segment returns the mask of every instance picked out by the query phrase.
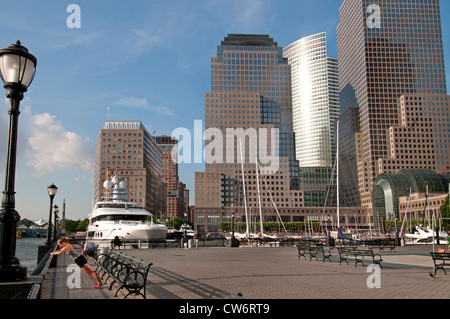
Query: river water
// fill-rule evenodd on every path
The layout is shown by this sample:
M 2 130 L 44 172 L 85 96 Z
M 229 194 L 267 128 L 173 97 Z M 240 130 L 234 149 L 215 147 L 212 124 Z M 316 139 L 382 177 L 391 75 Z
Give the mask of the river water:
M 22 267 L 26 267 L 29 276 L 37 266 L 38 250 L 38 246 L 44 244 L 47 238 L 22 238 L 16 240 L 16 256 L 19 260 Z

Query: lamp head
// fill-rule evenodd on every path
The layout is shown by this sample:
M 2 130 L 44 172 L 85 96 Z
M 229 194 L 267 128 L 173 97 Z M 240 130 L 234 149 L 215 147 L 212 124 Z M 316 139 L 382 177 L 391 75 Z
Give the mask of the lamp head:
M 21 45 L 20 41 L 18 41 L 14 44 L 10 44 L 7 48 L 0 49 L 0 76 L 6 89 L 11 88 L 20 90 L 25 93 L 33 80 L 35 75 L 37 60 L 33 55 L 28 52 L 28 49 Z
M 52 182 L 52 185 L 48 186 L 48 193 L 50 197 L 54 197 L 56 194 L 58 189 Z

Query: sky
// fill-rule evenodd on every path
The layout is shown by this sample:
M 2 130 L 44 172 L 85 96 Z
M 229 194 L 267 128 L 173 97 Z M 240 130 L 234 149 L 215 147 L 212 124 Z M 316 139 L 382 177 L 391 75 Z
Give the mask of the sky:
M 92 208 L 95 147 L 96 139 L 106 120 L 140 120 L 151 134 L 155 130 L 157 135 L 170 135 L 177 128 L 186 128 L 193 132 L 194 120 L 204 121 L 204 93 L 210 90 L 210 58 L 216 55 L 217 46 L 230 33 L 269 34 L 280 46 L 285 47 L 300 38 L 321 32 L 327 32 L 328 56 L 336 57 L 336 28 L 339 22 L 339 9 L 343 0 L 169 0 L 42 0 L 3 0 L 0 15 L 0 47 L 5 47 L 19 39 L 38 60 L 36 76 L 21 104 L 16 179 L 16 209 L 23 219 L 48 219 L 50 202 L 46 187 L 53 183 L 59 188 L 53 203 L 62 208 L 64 199 L 66 203 L 66 218 L 75 220 L 87 218 Z M 0 92 L 0 188 L 4 189 L 9 100 Z M 441 6 L 447 74 L 448 79 L 450 72 L 450 1 L 443 0 Z M 194 171 L 204 171 L 204 164 L 181 164 L 179 170 L 180 178 L 191 191 L 190 202 L 194 205 Z M 76 4 L 80 11 L 74 11 L 70 4 Z

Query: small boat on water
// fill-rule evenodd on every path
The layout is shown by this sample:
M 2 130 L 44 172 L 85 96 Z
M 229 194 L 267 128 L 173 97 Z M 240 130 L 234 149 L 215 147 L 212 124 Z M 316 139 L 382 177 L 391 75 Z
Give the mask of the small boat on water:
M 89 216 L 89 223 L 86 240 L 95 244 L 109 244 L 114 238 L 118 237 L 123 242 L 150 242 L 165 241 L 168 231 L 167 226 L 152 222 L 152 214 L 135 203 L 127 201 L 127 181 L 121 180 L 116 173 L 110 180 L 104 182 L 105 195 L 103 200 L 96 203 L 91 214 Z
M 180 227 L 180 231 L 183 235 L 186 233 L 187 238 L 193 238 L 195 234 L 195 232 L 192 228 L 192 227 L 186 224 L 184 224 Z
M 185 235 L 179 230 L 177 230 L 171 226 L 169 227 L 168 228 L 168 232 L 166 236 L 167 239 L 180 239 Z
M 413 243 L 420 244 L 428 244 L 433 242 L 433 237 L 436 243 L 437 241 L 437 237 L 439 237 L 440 244 L 441 243 L 445 243 L 447 239 L 448 234 L 444 231 L 439 231 L 439 236 L 437 236 L 437 232 L 428 227 L 426 228 L 420 226 L 416 226 L 415 232 L 412 234 L 405 234 L 405 237 L 413 241 Z

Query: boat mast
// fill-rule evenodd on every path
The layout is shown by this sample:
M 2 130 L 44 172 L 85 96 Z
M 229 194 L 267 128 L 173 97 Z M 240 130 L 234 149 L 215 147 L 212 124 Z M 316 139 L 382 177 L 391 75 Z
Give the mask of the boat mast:
M 428 205 L 429 196 L 428 191 L 428 183 L 426 186 L 426 204 L 423 217 L 423 221 L 425 218 L 425 213 L 426 215 L 429 223 L 429 217 L 428 212 L 429 214 Z M 422 227 L 424 227 L 425 229 L 424 221 Z
M 259 178 L 259 168 L 258 163 L 256 158 L 255 162 L 256 172 L 257 181 L 258 199 L 259 205 L 260 221 L 260 225 L 261 237 L 263 237 L 264 236 L 263 221 L 261 203 L 260 189 Z
M 242 147 L 241 139 L 239 140 L 240 146 L 241 163 L 242 179 L 243 187 L 244 199 L 244 203 L 246 218 L 246 237 L 248 238 L 250 233 L 249 230 L 249 221 L 247 209 L 246 192 L 245 180 L 244 167 L 244 163 Z
M 337 148 L 336 156 L 337 162 L 336 176 L 337 182 L 336 181 L 337 188 L 337 224 L 338 230 L 340 227 L 340 203 L 339 196 L 340 198 L 339 189 L 339 145 L 339 126 L 340 122 L 338 120 L 337 125 L 337 144 L 336 142 Z
M 402 235 L 403 231 L 405 224 L 405 222 L 407 226 L 408 215 L 409 209 L 410 211 L 411 198 L 412 188 L 410 188 L 410 193 L 408 203 L 408 207 L 406 212 L 405 213 L 403 220 L 402 227 L 400 232 Z
M 265 177 L 262 175 L 265 186 L 268 192 L 272 203 L 279 219 L 282 225 L 285 232 L 286 234 L 287 232 L 287 230 L 284 224 L 280 214 L 277 208 L 277 206 L 274 200 L 267 182 Z

